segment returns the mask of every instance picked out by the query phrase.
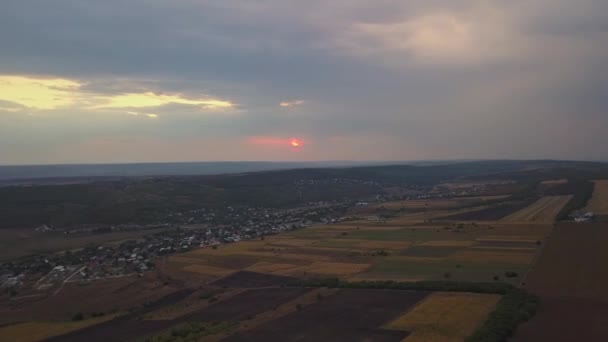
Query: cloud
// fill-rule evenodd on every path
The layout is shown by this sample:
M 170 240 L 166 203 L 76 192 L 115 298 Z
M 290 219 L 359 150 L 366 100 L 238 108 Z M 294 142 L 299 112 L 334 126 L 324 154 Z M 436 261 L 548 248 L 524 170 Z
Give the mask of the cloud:
M 100 96 L 95 98 L 100 104 L 93 106 L 92 109 L 107 108 L 129 108 L 156 107 L 171 104 L 183 104 L 197 106 L 204 109 L 214 110 L 229 109 L 234 107 L 234 104 L 228 101 L 208 98 L 204 99 L 192 99 L 183 97 L 180 95 L 174 95 L 156 94 L 152 92 L 147 92 L 143 93 L 130 93 L 111 96 Z
M 158 114 L 152 113 L 143 113 L 132 111 L 127 111 L 126 114 L 134 116 L 144 116 L 150 118 L 158 118 L 159 116 Z
M 0 99 L 9 102 L 33 109 L 46 110 L 69 106 L 78 102 L 78 94 L 75 92 L 80 88 L 82 84 L 76 81 L 59 78 L 35 78 L 24 76 L 0 75 Z
M 279 103 L 280 108 L 281 107 L 285 107 L 289 108 L 303 105 L 306 102 L 302 100 L 293 100 L 291 101 L 283 101 Z
M 269 136 L 252 136 L 254 137 L 249 137 L 247 140 L 248 143 L 256 145 L 288 145 L 289 143 L 289 139 L 277 137 Z
M 86 83 L 76 80 L 61 78 L 48 78 L 29 76 L 0 75 L 0 86 L 2 90 L 0 94 L 0 99 L 12 105 L 0 107 L 0 110 L 16 112 L 20 109 L 15 105 L 34 110 L 53 110 L 63 108 L 79 109 L 84 111 L 97 110 L 110 110 L 130 108 L 152 108 L 175 104 L 195 106 L 206 111 L 215 111 L 230 110 L 235 108 L 235 104 L 229 101 L 208 97 L 198 98 L 185 96 L 181 94 L 167 94 L 148 91 L 137 93 L 132 92 L 112 94 L 104 94 L 83 89 Z M 150 114 L 149 117 L 158 117 L 158 114 Z
M 517 25 L 517 19 L 510 16 L 510 12 L 491 2 L 483 4 L 472 2 L 472 4 L 463 8 L 447 10 L 442 8 L 427 9 L 416 15 L 404 13 L 391 20 L 353 22 L 338 38 L 339 45 L 347 52 L 355 55 L 387 61 L 394 66 L 401 67 L 413 63 L 422 64 L 463 65 L 479 65 L 516 58 L 526 51 L 528 40 Z

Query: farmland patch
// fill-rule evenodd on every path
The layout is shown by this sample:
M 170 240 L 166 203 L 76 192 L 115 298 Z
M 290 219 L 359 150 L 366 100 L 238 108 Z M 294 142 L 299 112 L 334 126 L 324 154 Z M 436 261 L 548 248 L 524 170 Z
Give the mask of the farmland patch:
M 80 321 L 48 322 L 30 322 L 0 327 L 0 336 L 6 341 L 32 342 L 44 340 L 51 337 L 69 333 L 69 332 L 81 329 L 113 319 L 117 315 L 109 315 L 105 316 L 93 318 Z
M 595 180 L 594 183 L 594 188 L 592 196 L 587 205 L 583 210 L 593 212 L 597 215 L 608 215 L 608 180 Z
M 215 267 L 201 264 L 192 264 L 194 265 L 189 265 L 182 268 L 184 271 L 205 274 L 203 275 L 217 276 L 222 277 L 220 276 L 225 276 L 231 273 L 235 272 L 235 270 L 228 269 Z
M 240 271 L 218 280 L 213 283 L 213 285 L 225 287 L 247 288 L 260 287 L 281 286 L 291 282 L 294 278 L 284 276 L 265 274 L 254 272 L 244 271 Z
M 338 340 L 347 341 L 357 341 L 361 340 L 387 342 L 399 342 L 409 334 L 404 331 L 394 331 L 381 329 L 382 325 L 393 319 L 405 310 L 414 305 L 426 296 L 426 292 L 380 290 L 344 289 L 331 296 L 305 307 L 301 310 L 248 331 L 238 333 L 225 341 L 334 341 Z
M 460 247 L 446 247 L 424 246 L 413 246 L 401 252 L 400 255 L 417 257 L 421 257 L 440 258 L 449 256 L 453 254 L 457 251 L 461 249 Z
M 504 221 L 531 221 L 545 223 L 552 223 L 557 215 L 565 205 L 569 202 L 573 195 L 564 195 L 562 196 L 545 196 L 530 205 L 515 212 L 503 218 Z
M 495 307 L 501 295 L 464 293 L 433 293 L 404 315 L 391 322 L 384 327 L 388 329 L 403 330 L 413 332 L 405 341 L 409 342 L 436 341 L 462 341 L 473 333 L 485 320 L 487 316 Z

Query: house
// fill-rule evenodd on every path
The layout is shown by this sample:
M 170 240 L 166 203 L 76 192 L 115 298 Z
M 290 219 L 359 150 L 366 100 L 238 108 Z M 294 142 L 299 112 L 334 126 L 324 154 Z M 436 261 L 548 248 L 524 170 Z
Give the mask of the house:
M 574 222 L 587 222 L 592 220 L 594 216 L 594 213 L 592 212 L 588 212 L 586 213 L 581 215 L 581 214 L 576 215 L 574 220 L 576 221 Z

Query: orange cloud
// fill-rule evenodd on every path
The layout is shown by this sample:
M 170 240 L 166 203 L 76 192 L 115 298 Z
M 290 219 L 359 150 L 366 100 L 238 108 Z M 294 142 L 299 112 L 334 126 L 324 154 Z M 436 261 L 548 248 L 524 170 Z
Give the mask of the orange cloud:
M 289 108 L 303 105 L 306 102 L 302 100 L 294 100 L 292 101 L 283 101 L 279 103 L 279 106 Z

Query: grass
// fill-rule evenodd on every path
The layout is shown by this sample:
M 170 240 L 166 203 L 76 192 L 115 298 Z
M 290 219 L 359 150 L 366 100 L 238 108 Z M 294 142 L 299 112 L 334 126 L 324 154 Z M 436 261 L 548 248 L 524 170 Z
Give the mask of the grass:
M 197 341 L 206 336 L 214 335 L 227 332 L 228 331 L 236 329 L 238 327 L 238 323 L 234 322 L 218 321 L 213 321 L 211 322 L 190 322 L 181 324 L 172 328 L 167 331 L 157 335 L 146 338 L 140 339 L 137 341 L 144 342 L 176 342 Z
M 21 342 L 40 341 L 55 336 L 61 335 L 110 320 L 118 316 L 118 314 L 114 314 L 77 321 L 42 322 L 29 322 L 6 326 L 0 328 L 0 335 L 4 341 L 17 341 Z
M 431 257 L 438 258 L 447 257 L 462 249 L 463 248 L 457 247 L 446 247 L 424 246 L 414 246 L 407 249 L 401 253 L 401 255 L 419 257 Z
M 442 229 L 442 226 L 428 227 L 422 228 L 410 227 L 397 230 L 361 231 L 357 231 L 351 232 L 343 238 L 348 239 L 371 240 L 394 241 L 399 241 L 403 240 L 413 242 L 423 242 L 435 240 L 468 240 L 473 239 L 480 233 L 475 230 L 473 230 L 457 233 Z
M 360 273 L 371 266 L 368 264 L 348 263 L 334 262 L 316 262 L 307 267 L 304 268 L 305 271 L 309 273 L 329 275 L 346 275 Z
M 516 283 L 519 279 L 524 274 L 528 267 L 527 265 L 519 264 L 488 262 L 481 260 L 474 262 L 455 261 L 443 259 L 424 258 L 391 256 L 384 258 L 376 263 L 367 271 L 357 275 L 354 279 L 383 280 L 406 280 L 410 281 L 429 280 L 479 281 L 495 281 L 494 277 L 498 276 L 500 280 Z M 504 272 L 516 272 L 519 276 L 508 279 L 504 278 Z
M 468 337 L 483 323 L 487 316 L 495 307 L 501 296 L 496 294 L 458 293 L 452 293 L 436 292 L 430 296 L 407 313 L 386 325 L 385 328 L 395 330 L 404 330 L 414 332 L 405 340 L 409 342 L 432 341 L 461 341 Z

